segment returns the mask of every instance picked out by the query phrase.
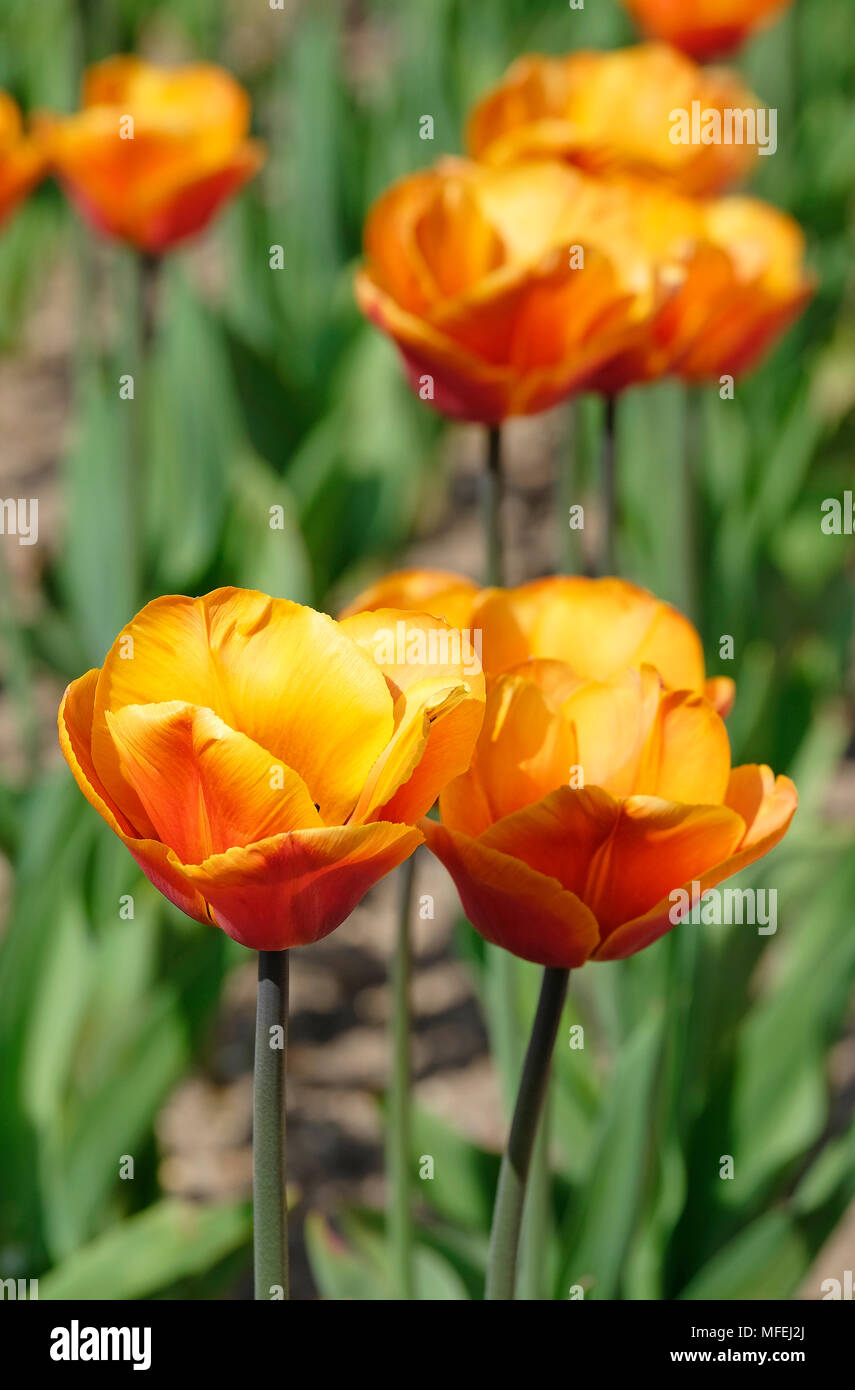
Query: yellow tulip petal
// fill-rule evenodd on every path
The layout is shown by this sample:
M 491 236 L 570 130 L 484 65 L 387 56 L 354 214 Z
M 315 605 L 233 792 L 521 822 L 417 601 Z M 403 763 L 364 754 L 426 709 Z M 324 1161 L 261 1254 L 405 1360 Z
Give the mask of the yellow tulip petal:
M 354 806 L 369 771 L 393 734 L 393 700 L 380 669 L 331 619 L 308 608 L 251 591 L 223 589 L 193 601 L 179 596 L 155 600 L 129 623 L 108 654 L 98 682 L 92 734 L 93 759 L 103 784 L 131 812 L 105 714 L 129 704 L 161 703 L 165 698 L 210 709 L 236 732 L 243 733 L 303 779 L 324 823 L 343 823 Z

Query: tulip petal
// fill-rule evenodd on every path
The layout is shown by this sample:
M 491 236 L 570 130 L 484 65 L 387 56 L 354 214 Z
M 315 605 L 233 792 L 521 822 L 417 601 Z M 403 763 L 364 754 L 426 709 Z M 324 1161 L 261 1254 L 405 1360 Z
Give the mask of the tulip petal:
M 602 937 L 607 939 L 624 924 L 649 911 L 675 888 L 702 876 L 734 853 L 744 833 L 745 823 L 735 811 L 723 806 L 684 806 L 652 797 L 634 796 L 623 801 L 614 832 L 592 860 L 584 896 L 598 920 Z M 602 949 L 596 954 L 605 959 Z
M 327 935 L 345 920 L 371 886 L 405 859 L 423 842 L 418 828 L 377 822 L 368 825 L 299 830 L 213 856 L 201 864 L 186 867 L 186 875 L 210 903 L 211 919 L 233 939 L 254 950 L 277 950 L 308 944 Z
M 633 789 L 635 793 L 691 805 L 718 805 L 723 801 L 730 777 L 731 763 L 729 740 L 722 719 L 704 696 L 681 690 L 664 692 L 659 703 Z
M 234 846 L 241 846 L 298 828 L 320 827 L 322 823 L 303 780 L 291 769 L 275 762 L 267 751 L 242 734 L 232 730 L 209 710 L 174 701 L 161 704 L 131 705 L 105 715 L 119 757 L 120 769 L 141 801 L 159 840 L 171 847 L 183 863 L 197 863 Z
M 341 611 L 339 621 L 362 612 L 389 609 L 430 613 L 442 619 L 452 628 L 468 628 L 471 624 L 472 603 L 480 591 L 477 584 L 453 572 L 440 570 L 408 568 L 384 576 L 359 594 Z
M 429 847 L 446 867 L 457 887 L 464 911 L 474 927 L 489 941 L 521 957 L 546 966 L 573 968 L 582 965 L 596 947 L 599 939 L 596 920 L 585 905 L 555 879 L 535 871 L 520 860 L 433 821 L 423 820 L 420 824 Z
M 469 631 L 450 628 L 443 620 L 421 613 L 379 609 L 340 620 L 341 629 L 376 660 L 396 698 L 394 736 L 367 777 L 352 818 L 355 823 L 370 819 L 413 821 L 427 813 L 443 786 L 468 768 L 483 716 L 484 684 L 478 653 Z
M 202 923 L 210 921 L 205 900 L 196 887 L 188 882 L 174 852 L 154 838 L 140 837 L 100 782 L 91 757 L 90 740 L 95 697 L 99 672 L 93 669 L 68 687 L 61 703 L 58 720 L 60 745 L 77 783 L 86 798 L 123 842 L 154 886 L 183 912 Z
M 733 769 L 726 801 L 747 827 L 735 852 L 704 872 L 688 874 L 681 887 L 691 896 L 693 880 L 698 882 L 698 896 L 734 875 L 764 855 L 784 837 L 797 808 L 797 792 L 791 780 L 783 776 L 775 777 L 766 766 L 747 765 Z M 673 926 L 670 916 L 674 903 L 669 894 L 641 916 L 626 921 L 610 934 L 595 954 L 597 960 L 622 959 L 637 952 L 656 940 Z
M 131 704 L 161 703 L 165 697 L 212 710 L 234 731 L 242 733 L 303 779 L 324 823 L 344 823 L 355 804 L 370 769 L 393 734 L 393 700 L 379 667 L 329 618 L 308 608 L 251 591 L 223 589 L 195 600 L 173 595 L 153 601 L 126 627 L 108 654 L 98 682 L 92 734 L 92 757 L 102 783 L 135 823 L 146 818 L 140 802 L 122 776 L 117 753 L 107 727 L 106 712 Z

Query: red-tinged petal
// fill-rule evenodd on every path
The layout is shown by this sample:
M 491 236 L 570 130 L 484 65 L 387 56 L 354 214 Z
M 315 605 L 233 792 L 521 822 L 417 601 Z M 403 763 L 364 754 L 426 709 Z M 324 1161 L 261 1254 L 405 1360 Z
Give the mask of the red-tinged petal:
M 733 770 L 726 802 L 743 822 L 746 828 L 735 853 L 703 872 L 690 874 L 680 886 L 692 897 L 693 881 L 697 882 L 699 898 L 709 889 L 734 875 L 767 853 L 784 837 L 797 807 L 797 792 L 791 780 L 782 776 L 775 778 L 767 766 L 746 765 Z M 671 890 L 654 907 L 636 918 L 626 921 L 610 934 L 597 951 L 594 958 L 600 960 L 621 959 L 633 954 L 655 941 L 672 928 L 671 913 L 674 907 Z
M 202 864 L 186 867 L 187 876 L 209 902 L 212 920 L 238 943 L 257 950 L 277 950 L 315 942 L 340 925 L 374 884 L 410 855 L 423 839 L 415 827 L 376 822 L 369 825 L 299 830 L 210 858 Z
M 558 880 L 563 888 L 584 899 L 591 862 L 597 852 L 613 832 L 621 813 L 619 801 L 599 787 L 576 789 L 564 786 L 553 791 L 542 800 L 508 816 L 490 827 L 478 840 L 481 845 L 521 860 L 539 873 Z
M 584 898 L 599 921 L 601 936 L 606 940 L 616 929 L 648 911 L 675 888 L 702 875 L 735 853 L 746 828 L 742 817 L 725 806 L 683 806 L 652 797 L 634 796 L 624 800 L 613 833 L 591 860 Z
M 123 842 L 147 877 L 160 892 L 190 917 L 202 922 L 209 922 L 205 898 L 185 877 L 182 866 L 173 851 L 153 838 L 140 837 L 98 779 L 91 757 L 90 738 L 95 695 L 99 671 L 93 670 L 69 685 L 60 707 L 58 722 L 60 745 L 77 783 L 86 798 Z
M 487 940 L 523 958 L 543 965 L 573 968 L 583 964 L 597 946 L 599 937 L 595 917 L 575 895 L 565 890 L 558 881 L 532 869 L 522 861 L 430 820 L 420 822 L 426 841 L 454 879 L 467 918 Z

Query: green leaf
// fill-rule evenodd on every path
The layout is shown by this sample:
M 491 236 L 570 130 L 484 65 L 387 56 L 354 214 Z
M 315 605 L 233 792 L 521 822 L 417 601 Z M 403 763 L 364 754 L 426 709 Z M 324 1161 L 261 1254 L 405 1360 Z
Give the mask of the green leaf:
M 784 1212 L 772 1211 L 762 1216 L 727 1244 L 691 1281 L 681 1294 L 680 1299 L 691 1300 L 785 1299 L 792 1295 L 805 1269 L 810 1253 L 806 1242 L 792 1218 Z
M 182 1278 L 206 1271 L 213 1263 L 250 1244 L 252 1227 L 251 1206 L 245 1203 L 204 1206 L 167 1198 L 139 1214 L 128 1218 L 67 1257 L 39 1281 L 39 1295 L 42 1300 L 122 1300 L 146 1298 Z
M 560 1283 L 560 1297 L 566 1297 L 569 1286 L 581 1283 L 597 1300 L 614 1297 L 620 1278 L 622 1264 L 631 1238 L 650 1157 L 647 1144 L 652 1087 L 661 1046 L 661 1010 L 654 1008 L 628 1039 L 617 1060 L 613 1075 L 605 1090 L 606 1098 L 587 1182 L 568 1213 L 567 1228 L 560 1245 L 567 1253 Z

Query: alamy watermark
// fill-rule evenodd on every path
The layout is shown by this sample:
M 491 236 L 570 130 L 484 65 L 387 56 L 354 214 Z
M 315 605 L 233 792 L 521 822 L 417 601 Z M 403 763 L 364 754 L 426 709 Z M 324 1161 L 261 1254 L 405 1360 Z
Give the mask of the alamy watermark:
M 669 920 L 674 925 L 681 923 L 721 925 L 755 925 L 759 935 L 772 935 L 777 931 L 778 917 L 777 889 L 710 888 L 702 892 L 700 881 L 692 879 L 691 892 L 685 888 L 674 889 L 668 896 L 672 906 L 669 913 Z
M 689 108 L 673 108 L 669 114 L 671 125 L 669 137 L 672 144 L 713 145 L 757 145 L 759 155 L 768 156 L 774 154 L 777 148 L 777 109 L 762 106 L 758 108 L 702 108 L 700 101 L 694 100 Z
M 408 626 L 406 620 L 398 620 L 393 628 L 378 628 L 374 634 L 374 660 L 381 665 L 448 665 L 461 667 L 466 676 L 475 676 L 481 673 L 482 633 L 480 629 L 459 629 L 439 626 L 426 630 L 421 627 Z

